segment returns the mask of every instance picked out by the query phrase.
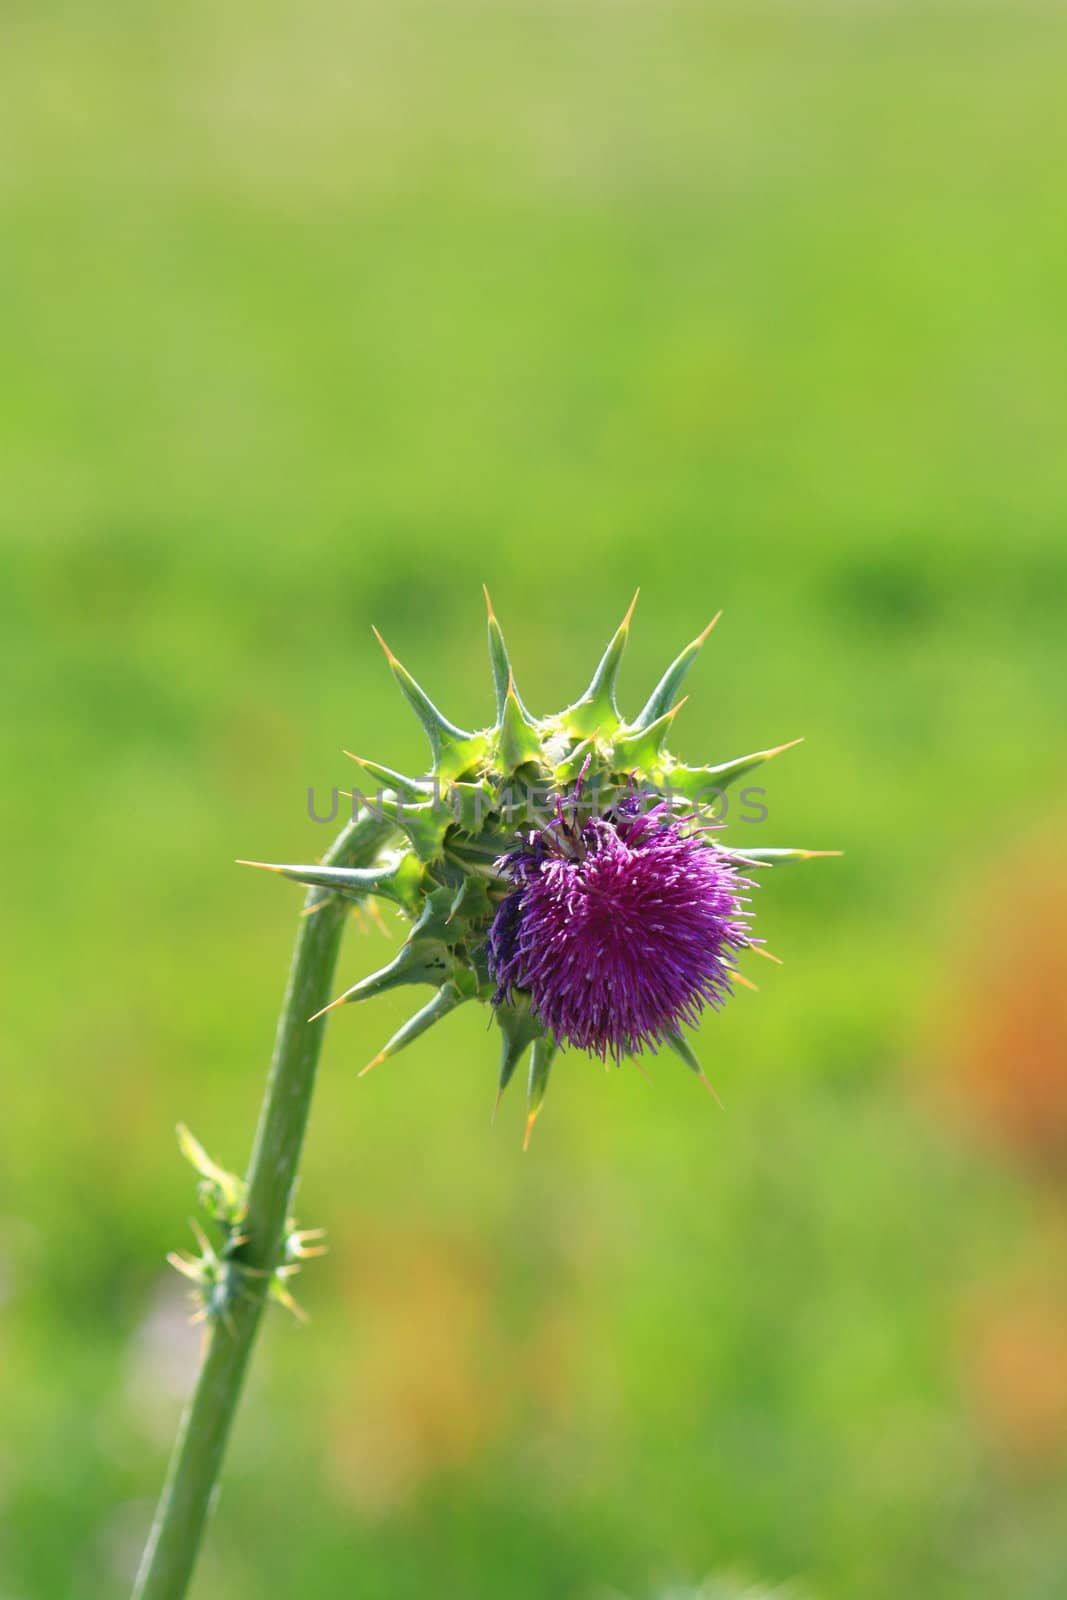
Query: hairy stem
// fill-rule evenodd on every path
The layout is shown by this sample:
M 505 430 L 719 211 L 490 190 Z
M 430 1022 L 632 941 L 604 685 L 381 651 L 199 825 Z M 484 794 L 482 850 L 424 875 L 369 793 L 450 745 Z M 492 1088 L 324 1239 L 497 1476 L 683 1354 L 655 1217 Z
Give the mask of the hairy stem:
M 134 1587 L 133 1600 L 181 1600 L 187 1591 L 216 1491 L 224 1451 L 262 1314 L 271 1273 L 280 1259 L 286 1218 L 299 1164 L 326 1019 L 307 1020 L 328 1002 L 347 910 L 345 901 L 318 887 L 309 892 L 300 925 L 280 1017 L 273 1056 L 248 1173 L 248 1212 L 239 1259 L 250 1270 L 244 1281 L 247 1293 L 234 1297 L 225 1317 L 211 1323 L 198 1380 L 180 1427 L 157 1512 Z M 389 821 L 366 812 L 345 829 L 325 860 L 331 866 L 356 866 L 368 863 L 392 828 Z

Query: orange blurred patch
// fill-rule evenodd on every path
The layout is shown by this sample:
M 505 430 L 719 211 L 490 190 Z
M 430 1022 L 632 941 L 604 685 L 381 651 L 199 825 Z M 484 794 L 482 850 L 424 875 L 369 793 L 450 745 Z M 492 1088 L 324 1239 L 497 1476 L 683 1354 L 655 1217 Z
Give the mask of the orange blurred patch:
M 1038 1288 L 1014 1289 L 1011 1304 L 1002 1303 L 975 1318 L 968 1342 L 970 1378 L 980 1413 L 1001 1451 L 1022 1466 L 1043 1466 L 1067 1454 L 1067 1303 Z
M 406 1502 L 430 1477 L 460 1468 L 512 1428 L 530 1405 L 553 1412 L 567 1404 L 570 1328 L 559 1308 L 541 1310 L 516 1339 L 501 1308 L 499 1273 L 493 1258 L 468 1242 L 400 1229 L 363 1236 L 345 1262 L 344 1281 L 351 1286 L 352 1356 L 329 1417 L 331 1474 L 336 1489 L 366 1515 L 384 1515 Z
M 1027 852 L 1000 868 L 986 883 L 974 912 L 970 954 L 949 1001 L 946 1055 L 949 1087 L 955 1100 L 988 1137 L 1034 1166 L 1067 1176 L 1067 867 L 1044 851 Z

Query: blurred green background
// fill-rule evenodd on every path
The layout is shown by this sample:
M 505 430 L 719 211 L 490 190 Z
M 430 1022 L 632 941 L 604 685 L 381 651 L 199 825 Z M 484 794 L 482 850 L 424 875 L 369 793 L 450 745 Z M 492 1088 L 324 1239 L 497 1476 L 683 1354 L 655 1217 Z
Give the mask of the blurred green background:
M 718 760 L 804 733 L 807 743 L 768 769 L 766 842 L 844 848 L 845 859 L 777 873 L 760 891 L 760 929 L 786 962 L 704 1027 L 699 1046 L 727 1109 L 720 1114 L 675 1062 L 653 1062 L 653 1084 L 565 1056 L 526 1157 L 518 1094 L 489 1131 L 496 1063 L 483 1016 L 467 1012 L 366 1080 L 355 1076 L 406 1013 L 403 996 L 344 1012 L 329 1030 L 298 1207 L 333 1243 L 301 1285 L 310 1327 L 270 1315 L 196 1592 L 217 1599 L 466 1596 L 642 1600 L 707 1577 L 796 1588 L 808 1600 L 1052 1600 L 1067 1588 L 1067 882 L 1062 833 L 1067 709 L 1065 15 L 1062 5 L 837 3 L 332 3 L 98 7 L 8 0 L 0 65 L 0 400 L 4 978 L 0 1139 L 0 1596 L 5 1600 L 97 1600 L 126 1591 L 198 1349 L 166 1250 L 185 1243 L 194 1187 L 173 1143 L 180 1118 L 228 1165 L 246 1160 L 299 903 L 298 890 L 232 866 L 235 856 L 304 860 L 326 847 L 305 795 L 355 777 L 342 746 L 415 769 L 424 753 L 368 629 L 372 621 L 455 719 L 474 726 L 491 714 L 480 583 L 489 583 L 527 701 L 547 711 L 575 696 L 640 582 L 623 702 L 637 707 L 664 664 L 722 606 L 674 742 L 688 760 Z M 349 983 L 382 960 L 384 939 L 352 929 L 340 974 Z

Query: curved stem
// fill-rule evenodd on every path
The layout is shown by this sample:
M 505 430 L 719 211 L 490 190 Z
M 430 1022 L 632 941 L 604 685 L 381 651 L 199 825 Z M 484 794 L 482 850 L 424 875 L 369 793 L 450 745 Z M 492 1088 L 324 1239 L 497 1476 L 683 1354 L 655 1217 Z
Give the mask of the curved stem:
M 272 1062 L 248 1173 L 248 1208 L 239 1260 L 250 1271 L 223 1318 L 212 1321 L 198 1380 L 180 1427 L 157 1512 L 134 1587 L 133 1600 L 179 1600 L 186 1594 L 213 1501 L 224 1451 L 262 1313 L 272 1271 L 278 1263 L 291 1196 L 298 1169 L 326 1019 L 306 1020 L 328 1002 L 347 910 L 346 901 L 318 887 L 309 892 L 304 909 L 318 908 L 301 920 L 277 1032 Z M 391 823 L 372 812 L 361 815 L 342 833 L 325 860 L 332 866 L 366 865 L 393 828 Z

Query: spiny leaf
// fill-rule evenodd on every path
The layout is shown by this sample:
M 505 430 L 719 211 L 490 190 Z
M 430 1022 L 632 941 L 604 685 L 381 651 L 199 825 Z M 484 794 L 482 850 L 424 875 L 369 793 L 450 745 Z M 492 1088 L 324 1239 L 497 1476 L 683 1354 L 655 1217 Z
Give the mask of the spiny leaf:
M 524 1139 L 524 1150 L 528 1148 L 534 1124 L 541 1108 L 547 1088 L 552 1065 L 556 1052 L 556 1045 L 549 1034 L 535 1040 L 532 1047 L 527 1099 L 527 1116 Z
M 502 720 L 505 702 L 510 688 L 516 699 L 523 718 L 529 725 L 534 725 L 536 720 L 524 705 L 515 688 L 509 656 L 501 627 L 495 615 L 487 587 L 483 583 L 483 592 L 487 611 L 489 650 L 494 682 L 498 724 Z
M 631 726 L 634 731 L 650 726 L 665 713 L 674 701 L 683 681 L 702 646 L 722 615 L 720 610 L 699 636 L 690 643 L 669 666 L 638 717 Z
M 417 903 L 423 877 L 423 870 L 411 856 L 398 854 L 378 866 L 370 868 L 345 868 L 314 865 L 291 865 L 244 861 L 238 863 L 267 870 L 308 886 L 320 887 L 350 896 L 377 895 L 410 909 Z
M 667 787 L 673 792 L 696 803 L 702 799 L 706 805 L 712 803 L 716 793 L 773 758 L 803 742 L 802 737 L 781 745 L 747 755 L 716 766 L 694 768 L 678 764 L 668 769 L 662 776 Z
M 687 696 L 646 727 L 633 730 L 628 729 L 615 740 L 613 748 L 613 762 L 617 769 L 645 769 L 656 762 L 675 718 L 686 703 Z
M 670 1049 L 679 1057 L 700 1080 L 708 1092 L 721 1107 L 721 1102 L 716 1092 L 704 1072 L 699 1060 L 679 1030 L 672 1030 L 665 1033 L 665 1041 Z
M 588 760 L 596 757 L 596 744 L 594 738 L 587 738 L 575 746 L 572 750 L 554 769 L 554 778 L 558 787 L 565 787 L 576 782 Z
M 833 850 L 812 850 L 796 848 L 780 848 L 764 847 L 741 851 L 729 848 L 721 847 L 724 854 L 743 864 L 748 863 L 755 865 L 776 865 L 822 858 L 839 857 L 843 855 L 843 851 Z
M 365 1000 L 401 986 L 424 983 L 439 986 L 453 975 L 454 963 L 448 948 L 442 941 L 430 938 L 419 938 L 412 935 L 391 963 L 354 985 L 308 1020 L 313 1021 L 340 1006 Z
M 431 862 L 440 858 L 444 838 L 451 821 L 448 807 L 434 799 L 416 804 L 405 804 L 402 800 L 379 796 L 374 803 L 379 813 L 393 822 L 408 838 L 416 855 L 424 862 Z
M 587 735 L 599 732 L 606 734 L 618 727 L 619 717 L 615 699 L 616 680 L 628 637 L 630 624 L 640 591 L 635 593 L 626 615 L 607 647 L 588 688 L 578 701 L 563 714 L 562 720 L 573 734 Z
M 412 928 L 411 937 L 416 938 L 451 941 L 452 935 L 451 924 L 454 916 L 455 888 L 442 884 L 427 895 L 421 911 Z
M 477 874 L 494 882 L 500 881 L 500 875 L 495 866 L 497 859 L 514 845 L 514 834 L 509 832 L 486 833 L 480 839 L 468 839 L 456 834 L 449 837 L 444 854 L 446 862 L 453 863 L 467 873 Z
M 375 627 L 374 633 L 385 654 L 391 670 L 402 692 L 416 714 L 430 742 L 436 772 L 455 776 L 484 756 L 486 744 L 484 736 L 460 729 L 443 715 L 412 676 L 394 655 Z
M 357 1074 L 361 1077 L 383 1061 L 397 1054 L 463 1003 L 469 997 L 461 993 L 454 983 L 446 982 L 428 1002 L 402 1025 L 377 1055 Z
M 516 996 L 515 1000 L 495 1008 L 494 1015 L 502 1036 L 497 1098 L 496 1106 L 509 1084 L 526 1049 L 538 1039 L 544 1037 L 544 1030 L 539 1020 L 532 1015 L 528 998 Z
M 487 919 L 493 907 L 489 898 L 487 884 L 484 878 L 473 875 L 465 875 L 454 896 L 449 909 L 447 920 L 449 926 L 482 919 Z
M 497 803 L 496 793 L 489 783 L 484 780 L 472 783 L 455 781 L 449 785 L 447 791 L 447 810 L 452 820 L 467 833 L 480 834 Z
M 410 778 L 387 767 L 345 751 L 344 754 L 360 766 L 385 789 L 391 789 L 402 798 L 414 802 L 422 801 L 434 794 L 434 783 L 430 780 Z
M 503 705 L 498 714 L 497 743 L 497 754 L 504 771 L 509 774 L 525 763 L 539 761 L 542 757 L 542 745 L 537 729 L 530 721 L 514 689 L 513 681 L 509 679 Z

